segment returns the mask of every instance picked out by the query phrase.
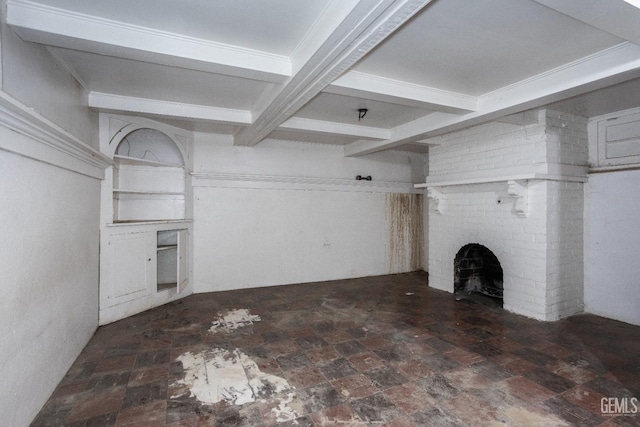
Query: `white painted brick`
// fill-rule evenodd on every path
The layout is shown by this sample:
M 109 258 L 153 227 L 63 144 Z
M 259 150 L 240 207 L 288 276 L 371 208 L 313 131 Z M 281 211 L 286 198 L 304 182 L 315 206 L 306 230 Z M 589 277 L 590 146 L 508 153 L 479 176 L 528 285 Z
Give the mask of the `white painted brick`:
M 429 266 L 431 287 L 453 291 L 453 261 L 459 249 L 467 243 L 479 243 L 491 249 L 502 264 L 504 275 L 504 309 L 543 320 L 555 319 L 575 313 L 582 308 L 582 232 L 583 200 L 582 183 L 540 181 L 529 181 L 529 215 L 525 219 L 513 215 L 514 199 L 506 195 L 506 183 L 468 185 L 443 188 L 442 204 L 444 215 L 440 215 L 431 210 L 429 225 Z M 486 124 L 440 137 L 435 142 L 441 145 L 430 150 L 429 163 L 430 177 L 471 171 L 496 170 L 520 165 L 524 169 L 537 163 L 548 162 L 582 165 L 587 163 L 587 146 L 586 119 L 547 110 L 543 123 L 526 127 L 497 123 Z M 498 197 L 503 201 L 497 205 Z

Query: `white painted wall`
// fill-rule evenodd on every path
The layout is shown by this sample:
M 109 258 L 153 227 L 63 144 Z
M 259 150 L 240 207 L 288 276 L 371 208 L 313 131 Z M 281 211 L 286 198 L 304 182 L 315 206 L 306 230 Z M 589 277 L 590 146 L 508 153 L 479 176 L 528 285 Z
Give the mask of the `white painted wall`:
M 391 151 L 359 157 L 345 157 L 341 146 L 325 144 L 291 142 L 278 140 L 268 140 L 253 147 L 233 146 L 231 137 L 226 135 L 195 133 L 194 168 L 195 173 L 209 172 L 238 175 L 272 176 L 354 180 L 357 175 L 372 176 L 374 182 L 395 182 L 400 183 L 423 182 L 425 178 L 424 155 L 420 154 L 400 151 Z
M 87 108 L 87 92 L 63 65 L 45 48 L 39 45 L 22 41 L 6 24 L 6 0 L 0 0 L 0 28 L 2 59 L 2 90 L 32 108 L 37 112 L 94 148 L 98 147 L 97 125 L 98 121 L 97 114 Z
M 0 291 L 0 376 L 3 380 L 0 401 L 1 425 L 24 426 L 31 422 L 95 331 L 98 323 L 98 227 L 99 213 L 100 169 L 79 158 L 10 130 L 0 122 L 0 226 L 3 242 L 0 246 L 0 270 L 3 276 Z M 35 129 L 42 125 L 38 114 L 74 135 L 87 145 L 97 149 L 97 115 L 88 109 L 85 91 L 73 77 L 45 48 L 21 41 L 5 24 L 6 1 L 0 3 L 1 67 L 3 107 L 12 98 L 23 104 L 27 120 L 36 120 Z M 77 167 L 93 173 L 81 174 L 67 170 Z M 11 150 L 26 153 L 40 161 L 14 154 Z M 53 164 L 66 165 L 64 169 Z
M 230 138 L 222 135 L 195 134 L 194 214 L 194 292 L 201 292 L 359 277 L 408 271 L 413 269 L 410 261 L 412 248 L 402 246 L 400 256 L 392 254 L 392 238 L 403 240 L 394 231 L 390 213 L 394 207 L 399 194 L 415 193 L 410 182 L 424 179 L 424 156 L 416 153 L 392 152 L 361 158 L 344 158 L 341 147 L 321 144 L 304 144 L 279 141 L 267 141 L 254 148 L 234 147 Z M 355 181 L 357 174 L 373 176 L 373 181 Z
M 91 178 L 0 150 L 0 228 L 3 242 L 0 246 L 0 270 L 3 276 L 0 291 L 0 376 L 3 380 L 3 386 L 0 390 L 0 412 L 3 426 L 27 426 L 38 412 L 96 329 L 98 320 L 98 248 L 99 180 Z M 21 138 L 26 145 L 31 141 L 0 126 L 0 138 Z
M 591 174 L 585 188 L 585 308 L 587 312 L 619 320 L 640 326 L 640 170 L 632 170 L 595 174 Z

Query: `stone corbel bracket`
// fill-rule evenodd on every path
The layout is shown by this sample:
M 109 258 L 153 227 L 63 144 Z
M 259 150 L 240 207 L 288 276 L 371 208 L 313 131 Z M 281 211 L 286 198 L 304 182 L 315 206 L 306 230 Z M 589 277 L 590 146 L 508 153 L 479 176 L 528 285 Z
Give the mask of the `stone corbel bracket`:
M 439 187 L 428 187 L 427 192 L 427 196 L 433 200 L 434 205 L 434 210 L 439 214 L 443 214 L 442 192 L 441 191 Z
M 508 195 L 515 198 L 515 212 L 518 217 L 528 217 L 528 206 L 529 202 L 528 191 L 528 180 L 508 180 Z

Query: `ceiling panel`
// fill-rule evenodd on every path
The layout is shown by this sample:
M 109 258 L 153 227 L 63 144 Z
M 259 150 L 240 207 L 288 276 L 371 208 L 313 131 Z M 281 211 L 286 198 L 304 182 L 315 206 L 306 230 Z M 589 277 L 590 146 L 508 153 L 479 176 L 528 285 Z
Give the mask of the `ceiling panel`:
M 212 106 L 224 108 L 249 110 L 264 90 L 268 87 L 268 83 L 186 69 L 167 66 L 64 49 L 52 48 L 53 52 L 70 66 L 87 87 L 91 91 L 127 96 Z
M 292 131 L 276 130 L 269 135 L 268 139 L 303 142 L 308 143 L 317 143 L 343 146 L 358 140 L 357 138 L 339 135 L 329 135 L 316 133 L 298 132 Z
M 309 118 L 320 120 L 357 125 L 389 129 L 429 114 L 433 111 L 359 98 L 335 94 L 321 93 L 297 112 L 296 117 Z M 368 108 L 365 118 L 358 120 L 358 108 Z
M 92 1 L 63 0 L 42 0 L 43 4 L 89 15 L 98 16 L 107 19 L 184 35 L 281 55 L 290 55 L 324 9 L 331 2 L 319 1 L 277 0 L 124 0 Z
M 417 16 L 379 46 L 368 56 L 355 66 L 355 70 L 455 92 L 478 96 L 621 43 L 620 39 L 528 0 L 436 0 Z

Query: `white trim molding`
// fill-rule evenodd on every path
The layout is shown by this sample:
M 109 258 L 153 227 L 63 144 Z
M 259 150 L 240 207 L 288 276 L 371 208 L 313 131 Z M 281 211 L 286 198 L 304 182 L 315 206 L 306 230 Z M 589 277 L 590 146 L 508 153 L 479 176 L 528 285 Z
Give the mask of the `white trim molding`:
M 0 149 L 17 154 L 97 179 L 104 179 L 105 169 L 112 164 L 111 159 L 74 136 L 4 92 L 0 91 L 0 126 L 28 138 L 0 138 Z
M 409 182 L 373 181 L 364 180 L 314 177 L 284 176 L 250 175 L 207 172 L 192 173 L 193 181 L 193 187 L 235 188 L 317 191 L 365 192 L 382 193 L 407 193 L 422 194 L 423 190 L 415 189 L 413 184 Z

